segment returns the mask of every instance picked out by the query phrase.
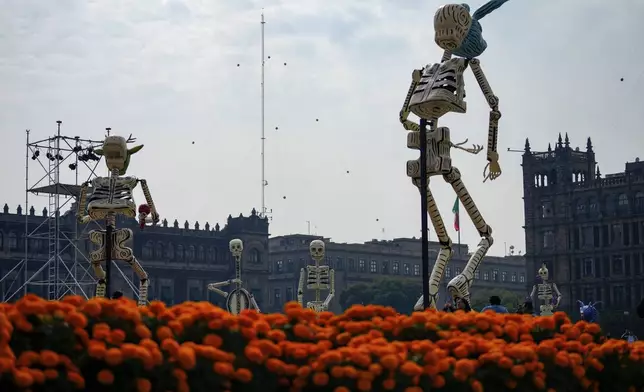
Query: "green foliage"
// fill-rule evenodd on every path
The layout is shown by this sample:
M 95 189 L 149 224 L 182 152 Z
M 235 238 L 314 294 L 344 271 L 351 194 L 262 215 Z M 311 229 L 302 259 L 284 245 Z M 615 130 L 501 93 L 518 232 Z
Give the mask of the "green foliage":
M 502 289 L 477 289 L 475 285 L 473 288 L 472 286 L 471 306 L 474 310 L 479 311 L 484 307 L 489 305 L 489 298 L 494 295 L 495 295 L 501 298 L 501 304 L 506 307 L 508 311 L 513 312 L 517 310 L 517 306 L 524 302 L 524 297 L 519 294 Z
M 411 313 L 414 305 L 422 292 L 422 287 L 420 283 L 411 283 L 400 280 L 388 278 L 384 278 L 371 283 L 362 283 L 354 285 L 343 291 L 340 297 L 339 302 L 344 310 L 355 304 L 373 304 L 392 307 L 401 313 Z

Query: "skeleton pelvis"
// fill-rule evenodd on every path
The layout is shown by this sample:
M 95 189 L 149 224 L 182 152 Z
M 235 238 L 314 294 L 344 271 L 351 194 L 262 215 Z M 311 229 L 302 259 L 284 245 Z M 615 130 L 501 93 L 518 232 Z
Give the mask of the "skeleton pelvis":
M 88 204 L 88 215 L 95 220 L 101 220 L 106 218 L 109 213 L 113 213 L 123 215 L 130 218 L 136 218 L 136 207 L 135 203 L 129 200 L 123 200 L 117 199 L 111 202 L 107 200 L 94 200 Z
M 419 117 L 427 119 L 435 118 L 439 118 L 450 112 L 461 113 L 466 113 L 467 109 L 467 105 L 465 101 L 459 100 L 451 91 L 439 88 L 433 89 L 428 89 L 430 88 L 414 93 L 410 102 L 410 111 Z

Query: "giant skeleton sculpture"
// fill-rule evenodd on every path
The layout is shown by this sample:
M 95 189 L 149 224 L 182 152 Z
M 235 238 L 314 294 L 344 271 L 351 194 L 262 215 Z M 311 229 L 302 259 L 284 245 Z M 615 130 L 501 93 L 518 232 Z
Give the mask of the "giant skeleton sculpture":
M 471 148 L 462 147 L 467 141 L 457 144 L 451 143 L 449 127 L 438 127 L 438 120 L 448 112 L 466 113 L 465 91 L 463 73 L 470 66 L 490 108 L 488 131 L 487 158 L 488 163 L 484 170 L 484 181 L 497 179 L 501 174 L 497 149 L 498 122 L 501 117 L 498 98 L 493 92 L 476 57 L 482 54 L 487 47 L 479 20 L 503 4 L 508 0 L 492 0 L 471 15 L 468 4 L 451 4 L 440 7 L 434 16 L 435 42 L 444 52 L 441 62 L 412 71 L 412 81 L 399 117 L 404 129 L 408 130 L 407 145 L 410 149 L 420 150 L 420 128 L 430 126 L 427 130 L 427 177 L 440 175 L 451 185 L 482 238 L 463 271 L 452 279 L 446 287 L 455 301 L 465 299 L 469 301 L 471 285 L 476 271 L 493 242 L 491 227 L 484 220 L 461 179 L 460 170 L 452 165 L 451 149 L 455 148 L 475 155 L 483 150 L 483 146 L 475 145 Z M 427 193 L 428 212 L 441 247 L 430 276 L 429 295 L 430 308 L 436 308 L 438 293 L 444 270 L 453 254 L 452 244 L 430 188 Z M 407 173 L 414 185 L 420 188 L 420 160 L 407 161 Z M 422 310 L 424 299 L 422 295 L 415 306 L 414 310 Z M 409 119 L 410 112 L 420 117 L 420 125 Z
M 304 307 L 304 289 L 314 290 L 314 300 L 306 302 L 306 307 L 317 312 L 328 311 L 330 303 L 335 294 L 335 271 L 327 265 L 320 265 L 325 257 L 325 243 L 320 240 L 313 240 L 309 246 L 311 257 L 316 264 L 307 266 L 301 269 L 298 288 L 298 302 Z M 324 301 L 321 300 L 321 291 L 328 290 L 328 294 Z
M 553 315 L 553 310 L 558 307 L 562 299 L 562 295 L 555 282 L 549 282 L 549 272 L 545 263 L 538 269 L 538 276 L 541 280 L 541 283 L 535 284 L 529 297 L 534 299 L 534 295 L 537 294 L 537 298 L 541 301 L 540 308 L 540 315 L 544 316 Z
M 120 136 L 106 136 L 102 148 L 94 151 L 96 155 L 104 156 L 107 167 L 110 173 L 109 177 L 96 177 L 91 181 L 92 193 L 88 196 L 89 181 L 81 186 L 80 198 L 77 213 L 79 222 L 84 224 L 93 221 L 105 220 L 106 230 L 94 230 L 89 232 L 89 240 L 98 248 L 90 253 L 90 261 L 97 280 L 96 297 L 105 297 L 108 277 L 102 266 L 103 261 L 108 263 L 113 260 L 124 261 L 134 270 L 140 280 L 138 304 L 142 306 L 147 304 L 148 292 L 148 276 L 134 255 L 132 249 L 126 245 L 133 237 L 132 230 L 125 228 L 116 229 L 116 216 L 120 215 L 130 218 L 137 218 L 136 205 L 133 198 L 133 190 L 140 182 L 147 204 L 141 206 L 138 218 L 141 224 L 155 224 L 159 222 L 159 217 L 150 193 L 146 180 L 130 176 L 125 176 L 129 165 L 131 156 L 142 149 L 143 145 L 136 146 L 128 149 L 128 144 L 136 141 L 131 136 L 127 139 Z
M 242 310 L 249 309 L 260 311 L 257 303 L 254 297 L 249 291 L 242 287 L 241 270 L 241 266 L 243 250 L 243 243 L 241 239 L 232 239 L 229 244 L 229 249 L 235 261 L 235 278 L 230 280 L 220 282 L 212 283 L 207 286 L 208 290 L 212 291 L 226 298 L 226 306 L 228 311 L 232 314 L 239 315 Z M 219 287 L 228 286 L 235 284 L 235 288 L 229 292 L 224 291 Z

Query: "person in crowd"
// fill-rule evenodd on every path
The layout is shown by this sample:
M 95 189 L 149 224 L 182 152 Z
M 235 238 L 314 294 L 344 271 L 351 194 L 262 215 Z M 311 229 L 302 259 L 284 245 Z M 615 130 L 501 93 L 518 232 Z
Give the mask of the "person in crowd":
M 501 298 L 497 296 L 491 296 L 489 300 L 490 304 L 490 305 L 484 307 L 481 311 L 481 312 L 485 312 L 487 310 L 491 310 L 497 313 L 509 313 L 506 307 L 502 306 L 501 303 Z
M 534 315 L 534 310 L 532 301 L 529 299 L 527 299 L 522 306 L 521 309 L 520 313 L 523 314 Z
M 444 304 L 443 311 L 445 312 L 454 312 L 455 310 L 451 303 L 448 302 Z
M 472 309 L 469 303 L 466 299 L 462 298 L 457 298 L 456 301 L 456 310 L 462 310 L 466 312 L 468 312 L 472 310 Z
M 117 290 L 117 291 L 114 292 L 112 296 L 112 299 L 119 299 L 123 297 L 123 292 Z

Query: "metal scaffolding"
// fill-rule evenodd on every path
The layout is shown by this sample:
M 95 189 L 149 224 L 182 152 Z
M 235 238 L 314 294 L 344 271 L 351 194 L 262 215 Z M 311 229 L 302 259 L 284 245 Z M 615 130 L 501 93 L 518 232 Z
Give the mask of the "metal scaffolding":
M 61 135 L 62 121 L 57 121 L 57 130 L 54 136 L 33 142 L 30 141 L 30 130 L 26 131 L 25 182 L 25 212 L 24 257 L 0 279 L 1 299 L 5 303 L 29 292 L 35 292 L 51 300 L 55 300 L 71 294 L 81 295 L 86 298 L 92 297 L 96 281 L 89 269 L 90 265 L 85 248 L 88 232 L 93 229 L 100 230 L 101 226 L 95 221 L 81 227 L 76 218 L 76 207 L 82 183 L 90 181 L 97 176 L 96 171 L 101 159 L 93 151 L 103 145 L 103 140 L 99 141 Z M 48 195 L 48 208 L 41 221 L 34 223 L 34 217 L 30 212 L 30 195 Z M 30 160 L 45 173 L 35 183 L 30 182 Z M 61 177 L 61 166 L 65 163 L 75 178 L 73 184 L 65 183 Z M 47 241 L 47 258 L 42 257 L 42 252 L 30 252 L 30 245 L 40 243 Z M 136 295 L 136 288 L 119 268 L 115 266 Z M 67 206 L 71 209 L 67 212 L 61 215 L 61 210 Z

